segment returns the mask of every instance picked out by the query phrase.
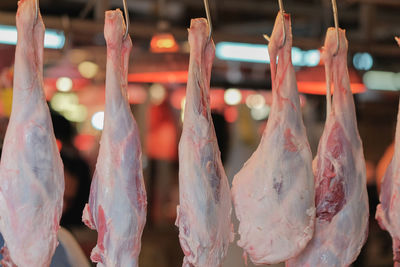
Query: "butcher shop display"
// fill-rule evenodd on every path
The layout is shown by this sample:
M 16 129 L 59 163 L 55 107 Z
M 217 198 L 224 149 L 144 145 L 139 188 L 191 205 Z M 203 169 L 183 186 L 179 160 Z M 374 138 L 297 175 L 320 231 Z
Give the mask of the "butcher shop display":
M 182 1 L 99 1 L 0 0 L 0 267 L 79 267 L 91 265 L 101 267 L 167 267 L 216 267 L 263 266 L 310 267 L 391 266 L 400 267 L 400 120 L 399 77 L 400 40 L 394 20 L 400 5 L 379 0 L 351 1 L 338 9 L 336 0 L 320 5 L 319 1 L 293 1 L 289 6 L 292 16 L 285 12 L 283 0 L 278 0 L 279 12 L 269 13 L 275 6 L 264 7 L 256 0 L 236 4 Z M 350 47 L 345 32 L 339 27 L 338 10 L 344 13 L 341 27 L 350 29 Z M 335 27 L 326 29 L 331 2 Z M 269 35 L 260 36 L 260 28 L 265 21 Z M 397 111 L 397 120 L 394 142 L 392 136 Z M 181 27 L 190 23 L 187 36 Z M 129 31 L 136 34 L 134 47 Z M 196 18 L 204 9 L 206 18 Z M 370 215 L 376 206 L 375 220 Z M 320 10 L 322 14 L 307 16 Z
M 344 29 L 328 28 L 323 51 L 328 91 L 327 96 L 327 117 L 324 130 L 319 145 L 317 155 L 313 163 L 313 167 L 315 178 L 316 223 L 314 236 L 306 248 L 301 254 L 287 262 L 288 267 L 308 266 L 335 267 L 349 266 L 357 258 L 366 239 L 368 234 L 369 207 L 366 186 L 366 170 L 362 144 L 358 131 L 354 102 L 350 86 L 347 64 L 347 50 L 348 46 Z M 333 83 L 333 101 L 331 107 L 331 83 Z
M 276 19 L 275 24 L 268 48 L 271 64 L 272 92 L 273 96 L 272 105 L 267 125 L 258 148 L 235 177 L 233 181 L 232 193 L 236 214 L 240 222 L 239 229 L 240 239 L 238 243 L 250 257 L 255 264 L 272 264 L 284 261 L 295 256 L 303 250 L 313 235 L 315 214 L 314 197 L 314 180 L 312 170 L 312 157 L 302 117 L 294 70 L 291 60 L 292 37 L 290 17 L 285 13 L 283 21 L 280 12 Z
M 58 242 L 57 233 L 62 212 L 64 187 L 64 179 L 63 166 L 57 146 L 50 114 L 46 101 L 43 89 L 43 58 L 44 36 L 45 29 L 40 13 L 36 13 L 35 0 L 20 0 L 18 4 L 16 19 L 18 34 L 18 41 L 15 53 L 14 77 L 12 111 L 5 138 L 2 153 L 0 167 L 0 231 L 6 243 L 2 250 L 3 257 L 2 266 L 36 266 L 45 267 L 49 266 Z
M 381 183 L 380 203 L 377 207 L 376 218 L 378 221 L 381 228 L 389 232 L 392 238 L 393 250 L 393 259 L 395 262 L 395 266 L 400 266 L 400 198 L 399 200 L 400 192 L 399 183 L 400 175 L 399 177 L 400 165 L 400 101 L 397 119 L 394 154 Z M 396 39 L 400 47 L 400 39 L 396 38 Z
M 104 127 L 100 142 L 100 148 L 95 171 L 90 191 L 89 203 L 85 208 L 83 214 L 83 220 L 88 227 L 98 230 L 98 238 L 96 247 L 92 251 L 91 256 L 92 262 L 97 262 L 98 266 L 113 267 L 117 266 L 130 267 L 138 267 L 138 257 L 141 247 L 141 238 L 146 219 L 146 209 L 147 203 L 142 171 L 141 148 L 138 128 L 130 108 L 127 97 L 127 78 L 129 57 L 132 45 L 129 35 L 124 38 L 125 26 L 124 20 L 121 10 L 106 11 L 104 33 L 107 45 L 106 88 L 106 100 L 104 118 Z
M 191 266 L 200 267 L 220 266 L 227 252 L 229 244 L 233 237 L 231 222 L 231 200 L 229 184 L 221 161 L 220 154 L 210 110 L 210 99 L 209 95 L 211 71 L 215 50 L 213 41 L 209 37 L 209 28 L 205 19 L 192 19 L 189 31 L 190 59 L 189 64 L 189 73 L 186 92 L 186 103 L 185 107 L 183 129 L 179 145 L 179 205 L 177 209 L 177 215 L 176 224 L 179 228 L 179 239 L 184 255 L 183 266 L 187 267 Z

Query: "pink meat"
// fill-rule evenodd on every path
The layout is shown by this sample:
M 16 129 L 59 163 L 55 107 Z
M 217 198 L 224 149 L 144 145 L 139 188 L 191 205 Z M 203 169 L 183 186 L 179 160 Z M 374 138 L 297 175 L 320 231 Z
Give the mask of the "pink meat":
M 40 14 L 35 21 L 35 0 L 21 0 L 18 4 L 18 10 L 16 18 L 18 33 L 18 42 L 16 46 L 12 111 L 5 138 L 1 160 L 0 169 L 0 231 L 4 238 L 6 247 L 2 250 L 8 253 L 1 264 L 5 266 L 33 266 L 44 267 L 49 266 L 57 244 L 57 233 L 62 212 L 64 186 L 63 167 L 57 146 L 50 115 L 43 89 L 43 62 L 44 26 Z
M 393 258 L 395 262 L 395 266 L 400 266 L 400 197 L 400 189 L 399 185 L 400 181 L 400 177 L 398 174 L 400 170 L 400 101 L 399 103 L 399 110 L 397 120 L 395 143 L 395 149 L 393 157 L 387 169 L 382 181 L 380 196 L 380 203 L 377 207 L 376 218 L 378 220 L 379 224 L 383 230 L 387 230 L 390 234 L 393 240 Z M 400 47 L 400 38 L 396 38 L 396 39 Z
M 283 35 L 283 26 L 281 14 L 278 14 L 268 48 L 271 62 L 271 71 L 273 102 L 267 125 L 258 148 L 235 177 L 233 181 L 232 193 L 236 213 L 240 222 L 239 229 L 240 239 L 237 244 L 242 247 L 255 264 L 272 264 L 284 261 L 297 255 L 306 245 L 311 238 L 313 233 L 315 216 L 314 193 L 314 180 L 312 170 L 312 157 L 303 123 L 295 75 L 291 60 L 292 37 L 290 19 L 289 15 L 285 15 L 286 39 L 284 47 L 281 47 Z
M 347 65 L 347 42 L 344 30 L 340 30 L 340 48 L 337 55 L 334 55 L 337 49 L 337 40 L 335 28 L 329 28 L 327 34 L 323 54 L 327 77 L 327 83 L 330 87 L 332 77 L 334 89 L 332 109 L 330 106 L 330 95 L 328 93 L 327 118 L 324 130 L 319 145 L 317 155 L 313 163 L 315 177 L 316 197 L 316 221 L 314 237 L 300 255 L 288 261 L 286 266 L 291 267 L 303 266 L 308 267 L 338 267 L 349 266 L 357 257 L 367 237 L 369 212 L 366 185 L 366 171 L 361 140 L 358 133 L 354 103 L 350 87 Z
M 205 19 L 192 19 L 189 31 L 190 57 L 183 130 L 179 145 L 179 176 L 180 204 L 177 208 L 177 217 L 176 224 L 179 228 L 179 237 L 181 246 L 185 255 L 183 266 L 210 267 L 220 266 L 226 254 L 232 237 L 231 218 L 231 205 L 229 185 L 221 162 L 220 155 L 210 111 L 209 88 L 212 64 L 214 57 L 215 48 L 212 40 L 208 40 L 209 29 Z
M 83 212 L 83 220 L 87 226 L 98 231 L 98 239 L 96 247 L 92 251 L 91 258 L 93 262 L 98 262 L 97 266 L 118 267 L 138 267 L 138 258 L 141 247 L 141 237 L 146 219 L 146 193 L 143 179 L 141 157 L 141 148 L 138 129 L 129 105 L 126 91 L 129 55 L 132 45 L 129 35 L 124 41 L 123 37 L 125 30 L 124 20 L 120 10 L 106 12 L 104 33 L 107 45 L 106 92 L 104 127 L 100 143 L 100 149 L 95 172 L 91 187 L 89 201 Z

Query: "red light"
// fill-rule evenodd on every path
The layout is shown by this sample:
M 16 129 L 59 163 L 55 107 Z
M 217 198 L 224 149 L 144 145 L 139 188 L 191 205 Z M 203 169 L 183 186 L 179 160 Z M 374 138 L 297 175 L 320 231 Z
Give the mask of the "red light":
M 303 93 L 321 95 L 325 95 L 326 93 L 326 84 L 325 82 L 307 81 L 301 82 L 303 81 L 298 81 L 297 83 L 298 87 L 298 91 Z M 350 86 L 353 94 L 365 92 L 366 88 L 364 84 L 362 83 L 351 83 Z M 332 94 L 333 92 L 333 86 L 332 88 Z
M 58 139 L 56 139 L 56 144 L 59 151 L 61 151 L 62 147 L 62 142 Z
M 95 141 L 95 136 L 87 134 L 78 134 L 74 139 L 74 145 L 81 151 L 86 151 L 90 150 L 93 146 Z
M 231 123 L 235 122 L 238 116 L 238 112 L 236 107 L 234 106 L 230 106 L 226 108 L 225 107 L 224 114 L 225 120 L 230 123 Z
M 179 48 L 178 44 L 177 44 L 173 35 L 168 33 L 165 33 L 161 34 L 157 34 L 152 37 L 150 44 L 151 52 L 156 53 L 158 53 L 177 52 Z
M 145 102 L 147 98 L 147 94 L 146 90 L 142 87 L 138 85 L 129 85 L 127 89 L 128 99 L 128 100 L 130 104 L 141 104 Z
M 136 73 L 132 73 L 128 75 L 128 81 L 130 82 L 143 83 L 187 83 L 188 71 L 175 71 L 173 72 L 156 72 Z
M 297 83 L 299 92 L 310 94 L 325 95 L 326 93 L 326 83 L 325 70 L 323 64 L 315 67 L 309 68 L 304 68 L 300 70 L 296 73 Z M 348 69 L 349 72 L 350 86 L 353 94 L 365 92 L 367 90 L 365 86 L 362 82 L 362 80 L 358 72 L 353 68 Z

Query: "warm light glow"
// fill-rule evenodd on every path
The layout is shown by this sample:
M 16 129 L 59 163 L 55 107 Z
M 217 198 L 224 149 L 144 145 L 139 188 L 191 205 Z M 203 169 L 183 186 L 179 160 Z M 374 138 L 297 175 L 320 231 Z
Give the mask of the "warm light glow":
M 260 94 L 250 94 L 252 95 L 248 95 L 246 99 L 246 105 L 250 108 L 260 108 L 265 105 L 266 102 L 264 96 L 263 96 Z
M 155 72 L 137 73 L 133 73 L 128 75 L 128 81 L 130 82 L 143 83 L 187 83 L 188 71 L 172 71 L 170 72 Z
M 72 109 L 66 110 L 62 113 L 67 120 L 74 122 L 82 122 L 86 120 L 87 116 L 87 108 L 83 105 L 76 105 L 71 108 Z
M 79 105 L 79 100 L 77 95 L 73 93 L 55 93 L 50 102 L 50 106 L 55 110 L 61 114 L 68 120 L 74 122 L 82 122 L 86 120 L 87 116 L 87 108 L 83 105 Z
M 80 134 L 75 137 L 73 142 L 76 147 L 81 151 L 87 151 L 91 149 L 94 145 L 95 141 L 95 136 L 87 134 Z
M 298 91 L 302 93 L 312 94 L 321 95 L 325 95 L 326 93 L 326 83 L 324 82 L 310 81 L 298 81 L 297 83 L 298 87 Z M 365 92 L 366 90 L 366 86 L 362 83 L 351 83 L 350 86 L 353 94 Z M 333 89 L 332 92 L 333 94 Z
M 242 94 L 241 94 L 240 90 L 234 88 L 230 88 L 225 91 L 224 98 L 225 102 L 229 105 L 235 105 L 239 104 L 242 98 Z
M 270 106 L 266 105 L 264 105 L 258 108 L 252 108 L 251 111 L 251 115 L 253 119 L 258 120 L 263 120 L 267 118 L 270 112 Z
M 150 99 L 153 104 L 157 105 L 161 104 L 164 100 L 166 96 L 166 91 L 165 87 L 161 84 L 155 83 L 149 88 L 150 94 Z
M 146 89 L 142 88 L 144 87 L 140 85 L 128 85 L 127 91 L 128 95 L 128 99 L 130 104 L 142 104 L 146 101 L 147 97 L 148 94 Z
M 173 35 L 168 33 L 165 33 L 161 34 L 157 34 L 153 36 L 151 41 L 150 44 L 151 52 L 158 53 L 174 52 L 178 51 L 179 47 Z
M 63 32 L 58 30 L 46 29 L 45 32 L 44 43 L 44 47 L 47 48 L 55 49 L 59 49 L 63 48 L 65 41 L 65 36 Z M 4 44 L 15 45 L 17 42 L 17 30 L 15 26 L 12 26 L 0 25 L 0 43 Z
M 92 62 L 86 61 L 84 61 L 78 65 L 78 69 L 83 78 L 91 79 L 95 77 L 98 72 L 99 67 L 98 66 L 98 65 Z
M 55 93 L 50 102 L 51 107 L 56 111 L 57 111 L 61 113 L 65 110 L 69 110 L 75 106 L 79 103 L 78 97 L 76 94 L 70 93 Z
M 98 112 L 97 112 L 92 116 L 91 123 L 93 127 L 97 130 L 103 130 L 104 124 L 104 111 L 100 111 Z
M 174 46 L 175 42 L 173 40 L 167 39 L 161 39 L 156 41 L 158 42 L 156 43 L 157 47 L 162 48 L 172 48 Z
M 71 90 L 73 86 L 73 84 L 72 80 L 68 77 L 61 77 L 57 79 L 56 83 L 56 87 L 59 91 L 63 92 L 67 92 Z
M 183 97 L 182 101 L 181 102 L 181 120 L 183 123 L 184 119 L 184 114 L 186 101 L 186 97 Z
M 238 111 L 236 107 L 231 106 L 226 108 L 225 108 L 224 112 L 224 116 L 225 120 L 229 123 L 231 123 L 235 122 L 238 117 Z

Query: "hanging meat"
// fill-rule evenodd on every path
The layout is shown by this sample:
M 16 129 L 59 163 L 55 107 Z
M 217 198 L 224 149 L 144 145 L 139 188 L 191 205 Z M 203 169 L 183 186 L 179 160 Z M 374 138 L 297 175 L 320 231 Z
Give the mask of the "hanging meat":
M 36 19 L 35 0 L 20 0 L 18 4 L 16 19 L 18 35 L 15 57 L 12 111 L 4 142 L 0 166 L 0 231 L 5 241 L 5 247 L 1 250 L 6 256 L 2 262 L 2 266 L 33 266 L 44 267 L 49 266 L 57 244 L 57 232 L 62 211 L 64 187 L 63 166 L 56 143 L 51 118 L 43 90 L 43 64 L 44 24 L 39 13 Z
M 208 267 L 220 267 L 227 252 L 229 244 L 233 236 L 231 224 L 231 205 L 229 184 L 220 158 L 220 153 L 210 111 L 209 89 L 211 72 L 215 49 L 213 42 L 209 37 L 209 28 L 205 19 L 192 19 L 189 32 L 190 56 L 183 129 L 179 145 L 179 176 L 180 204 L 177 208 L 177 215 L 176 224 L 179 228 L 179 240 L 185 256 L 183 266 Z
M 319 145 L 317 155 L 313 162 L 316 192 L 316 221 L 314 237 L 304 251 L 297 257 L 288 261 L 287 266 L 293 267 L 302 266 L 338 267 L 349 266 L 357 257 L 367 237 L 369 211 L 366 187 L 366 172 L 362 144 L 358 131 L 354 103 L 350 85 L 347 64 L 347 42 L 344 30 L 339 29 L 339 51 L 337 41 L 337 36 L 335 28 L 330 28 L 327 32 L 323 53 L 328 89 L 327 100 L 327 118 L 322 136 Z M 330 108 L 330 86 L 333 78 L 333 101 L 332 108 Z
M 292 41 L 290 16 L 285 13 L 283 22 L 280 12 L 276 19 L 275 24 L 268 48 L 271 62 L 271 71 L 273 102 L 267 125 L 258 148 L 235 177 L 233 181 L 232 193 L 236 213 L 240 222 L 239 227 L 240 239 L 237 244 L 243 248 L 255 264 L 272 264 L 284 261 L 298 254 L 306 245 L 312 236 L 313 232 L 315 214 L 314 197 L 314 183 L 311 163 L 312 157 L 302 117 L 294 70 L 291 61 L 291 49 Z M 282 48 L 283 39 L 285 40 Z
M 132 45 L 129 35 L 124 39 L 125 24 L 121 10 L 106 11 L 104 33 L 107 45 L 106 88 L 106 99 L 104 121 L 104 128 L 102 134 L 99 153 L 90 192 L 89 203 L 85 207 L 83 214 L 83 221 L 89 227 L 98 231 L 98 238 L 96 247 L 92 251 L 91 256 L 92 262 L 98 262 L 97 266 L 116 267 L 138 267 L 138 257 L 141 247 L 141 237 L 146 219 L 146 193 L 143 179 L 141 157 L 141 148 L 138 129 L 127 99 L 127 78 L 129 57 Z
M 389 232 L 393 241 L 393 259 L 395 262 L 395 266 L 400 266 L 400 199 L 399 201 L 400 190 L 399 186 L 400 178 L 398 174 L 400 170 L 400 101 L 399 103 L 399 109 L 397 119 L 395 142 L 395 148 L 393 157 L 387 169 L 382 181 L 380 196 L 380 203 L 377 207 L 376 218 L 378 221 L 381 228 Z M 400 39 L 396 38 L 396 39 L 400 46 Z

